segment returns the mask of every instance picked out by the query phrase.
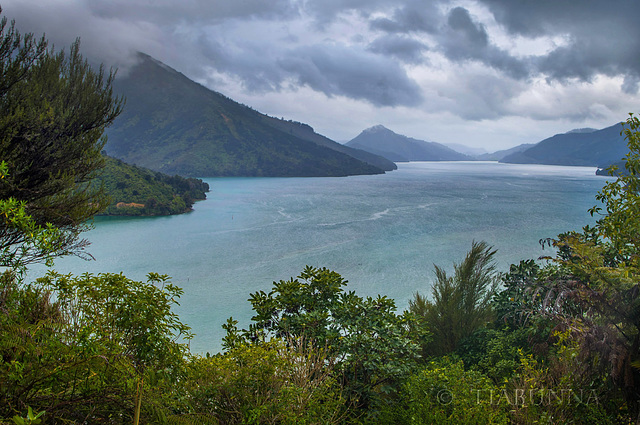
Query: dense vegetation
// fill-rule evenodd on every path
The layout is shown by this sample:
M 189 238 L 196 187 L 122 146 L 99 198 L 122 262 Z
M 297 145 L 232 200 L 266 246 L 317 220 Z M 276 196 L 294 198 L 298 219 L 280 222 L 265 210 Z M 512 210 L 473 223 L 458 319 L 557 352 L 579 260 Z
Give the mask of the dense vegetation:
M 193 178 L 184 178 L 180 176 L 172 176 L 131 165 L 110 157 L 105 157 L 105 166 L 95 179 L 93 184 L 103 187 L 111 202 L 101 214 L 106 215 L 162 215 L 177 214 L 189 211 L 195 201 L 205 199 L 209 188 L 208 184 L 199 179 Z
M 108 130 L 107 153 L 126 162 L 166 173 L 194 177 L 241 176 L 337 176 L 365 174 L 377 174 L 395 168 L 394 164 L 384 159 L 346 147 L 323 137 L 296 123 L 271 118 L 206 88 L 147 55 L 140 54 L 138 64 L 125 76 L 114 81 L 114 88 L 128 99 L 121 115 Z M 352 153 L 362 159 L 356 159 Z
M 249 296 L 255 314 L 247 329 L 239 329 L 236 320 L 228 319 L 222 353 L 202 356 L 189 352 L 190 329 L 172 312 L 182 292 L 167 276 L 150 273 L 146 282 L 133 281 L 120 274 L 69 276 L 52 272 L 34 282 L 26 281 L 23 273 L 28 263 L 70 253 L 59 248 L 67 229 L 39 219 L 48 217 L 29 212 L 30 203 L 11 196 L 0 198 L 1 243 L 0 264 L 5 270 L 0 276 L 0 422 L 12 424 L 150 423 L 159 424 L 591 424 L 639 423 L 640 405 L 640 119 L 630 116 L 623 131 L 629 146 L 624 173 L 605 185 L 595 198 L 603 205 L 590 211 L 600 218 L 581 232 L 566 233 L 549 242 L 558 250 L 544 261 L 525 260 L 500 274 L 493 262 L 494 250 L 484 242 L 474 242 L 451 276 L 438 267 L 431 297 L 416 293 L 407 312 L 397 313 L 394 301 L 383 296 L 363 298 L 345 289 L 347 283 L 341 275 L 327 269 L 308 267 L 296 278 L 275 282 L 269 292 L 259 291 Z M 19 61 L 25 72 L 56 59 L 49 51 L 29 62 L 30 55 L 4 55 L 0 83 L 5 83 L 12 61 Z M 27 46 L 12 29 L 3 35 L 6 45 Z M 0 160 L 0 180 L 10 179 L 16 167 Z M 68 195 L 68 185 L 55 185 L 54 197 Z M 49 142 L 62 148 L 73 140 L 52 137 Z M 77 190 L 89 190 L 80 178 Z M 109 90 L 109 82 L 94 89 Z M 88 68 L 87 81 L 96 75 Z M 83 115 L 84 102 L 75 113 Z M 60 94 L 75 94 L 64 87 Z M 112 105 L 108 95 L 103 104 Z

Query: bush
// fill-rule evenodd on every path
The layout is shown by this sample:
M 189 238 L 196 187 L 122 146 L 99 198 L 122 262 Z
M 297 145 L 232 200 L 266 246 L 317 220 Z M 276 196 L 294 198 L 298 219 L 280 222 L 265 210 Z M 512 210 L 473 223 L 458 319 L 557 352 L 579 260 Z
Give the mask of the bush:
M 446 357 L 429 363 L 427 367 L 410 379 L 404 386 L 399 403 L 383 413 L 381 422 L 391 424 L 454 424 L 458 425 L 469 424 L 508 424 L 508 415 L 504 407 L 496 403 L 497 396 L 501 393 L 500 389 L 493 384 L 491 380 L 479 372 L 475 371 L 465 371 L 461 361 L 453 361 Z
M 30 408 L 37 412 L 45 411 L 45 420 L 89 423 L 131 419 L 136 409 L 136 400 L 140 400 L 145 389 L 140 383 L 155 384 L 176 381 L 183 374 L 187 347 L 176 338 L 189 338 L 188 328 L 170 311 L 182 291 L 168 282 L 166 276 L 150 275 L 149 282 L 136 282 L 117 274 L 85 275 L 80 277 L 64 276 L 52 273 L 32 284 L 24 284 L 8 271 L 0 277 L 0 400 L 0 419 L 24 414 Z
M 262 345 L 238 345 L 224 354 L 195 359 L 189 366 L 189 376 L 185 383 L 186 398 L 190 400 L 190 410 L 225 424 L 339 424 L 345 408 L 336 380 L 329 376 L 324 364 L 334 362 L 325 356 L 323 351 L 314 349 L 300 340 L 292 344 L 286 345 L 280 341 L 275 340 Z

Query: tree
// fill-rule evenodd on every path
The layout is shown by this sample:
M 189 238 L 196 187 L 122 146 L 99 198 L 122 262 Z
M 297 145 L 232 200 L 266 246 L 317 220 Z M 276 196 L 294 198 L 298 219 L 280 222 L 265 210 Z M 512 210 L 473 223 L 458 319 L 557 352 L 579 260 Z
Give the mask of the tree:
M 423 347 L 423 354 L 442 355 L 455 351 L 460 341 L 469 336 L 476 330 L 490 321 L 492 314 L 491 300 L 497 286 L 498 281 L 493 258 L 496 252 L 485 242 L 473 242 L 471 249 L 461 264 L 454 264 L 454 276 L 448 276 L 445 270 L 435 265 L 436 281 L 433 285 L 433 302 L 417 292 L 409 304 L 409 310 L 422 320 L 433 335 L 433 341 Z
M 0 199 L 0 220 L 5 228 L 22 235 L 22 242 L 18 245 L 0 247 L 0 264 L 22 273 L 25 268 L 25 259 L 34 258 L 42 259 L 49 264 L 58 252 L 58 245 L 66 240 L 66 235 L 50 224 L 44 227 L 37 224 L 25 211 L 25 202 L 11 199 Z M 7 165 L 3 160 L 0 164 L 0 180 L 5 178 L 7 174 Z
M 121 113 L 123 100 L 114 96 L 111 87 L 115 74 L 112 70 L 106 75 L 102 65 L 97 72 L 93 70 L 79 52 L 79 40 L 73 43 L 68 54 L 63 51 L 57 52 L 48 48 L 44 37 L 36 41 L 31 33 L 23 36 L 16 30 L 13 21 L 9 26 L 5 16 L 0 22 L 0 159 L 7 164 L 6 177 L 0 180 L 0 199 L 22 202 L 25 214 L 37 225 L 43 227 L 50 225 L 62 232 L 55 245 L 56 255 L 80 254 L 87 243 L 79 239 L 79 233 L 86 228 L 85 222 L 106 206 L 104 191 L 88 184 L 103 166 L 102 149 L 106 140 L 103 136 L 104 129 Z M 26 233 L 5 222 L 0 223 L 0 251 L 13 252 L 26 241 Z M 20 261 L 24 264 L 41 261 L 48 256 L 34 249 Z
M 133 281 L 120 274 L 83 275 L 79 277 L 51 273 L 26 286 L 10 270 L 0 275 L 0 401 L 0 422 L 31 407 L 38 411 L 46 411 L 47 422 L 104 423 L 119 418 L 118 423 L 130 420 L 140 409 L 145 390 L 141 384 L 144 380 L 148 391 L 160 385 L 172 386 L 183 377 L 191 332 L 189 327 L 182 323 L 174 311 L 183 290 L 171 284 L 166 276 L 150 273 L 147 282 Z M 156 400 L 145 396 L 146 404 L 153 404 Z
M 376 403 L 384 399 L 383 394 L 392 393 L 399 388 L 400 384 L 414 369 L 419 354 L 411 316 L 407 314 L 397 315 L 394 301 L 384 296 L 362 298 L 352 291 L 347 292 L 342 288 L 348 283 L 338 273 L 324 268 L 320 269 L 307 266 L 298 278 L 274 282 L 272 290 L 268 293 L 261 291 L 251 294 L 250 300 L 256 313 L 248 330 L 238 331 L 232 318 L 226 325 L 225 348 L 230 349 L 247 341 L 259 344 L 274 338 L 295 342 L 301 338 L 309 343 L 314 350 L 327 350 L 327 355 L 336 359 L 334 370 L 346 391 L 346 398 L 368 415 L 375 411 Z

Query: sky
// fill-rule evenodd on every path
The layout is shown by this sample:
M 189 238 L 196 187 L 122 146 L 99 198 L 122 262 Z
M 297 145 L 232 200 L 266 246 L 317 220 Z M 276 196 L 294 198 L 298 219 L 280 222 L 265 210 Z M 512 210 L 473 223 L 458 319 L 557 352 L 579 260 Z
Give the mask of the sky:
M 15 20 L 18 30 L 45 36 L 57 49 L 66 48 L 79 36 L 85 57 L 117 68 L 121 78 L 136 61 L 136 51 L 145 52 L 205 86 L 268 115 L 308 123 L 320 134 L 344 143 L 369 127 L 380 124 L 400 134 L 424 140 L 456 144 L 493 151 L 525 143 L 534 143 L 558 133 L 584 127 L 603 128 L 625 120 L 630 112 L 640 112 L 640 4 L 628 0 L 155 0 L 0 0 L 3 16 Z

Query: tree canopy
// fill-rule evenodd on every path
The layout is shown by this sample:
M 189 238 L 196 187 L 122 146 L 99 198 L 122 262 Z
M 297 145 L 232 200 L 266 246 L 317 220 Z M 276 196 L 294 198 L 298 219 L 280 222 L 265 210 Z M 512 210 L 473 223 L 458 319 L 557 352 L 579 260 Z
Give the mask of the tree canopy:
M 114 71 L 105 72 L 102 66 L 95 72 L 79 52 L 79 40 L 74 41 L 68 52 L 50 49 L 44 36 L 38 40 L 31 34 L 21 35 L 5 17 L 0 22 L 0 158 L 7 166 L 5 177 L 0 180 L 0 199 L 21 202 L 25 213 L 38 226 L 45 227 L 49 224 L 61 231 L 53 249 L 57 255 L 80 254 L 85 244 L 79 238 L 79 234 L 85 227 L 85 222 L 105 207 L 105 195 L 101 188 L 88 185 L 105 163 L 101 153 L 106 140 L 103 136 L 104 129 L 121 113 L 123 100 L 113 95 L 111 86 L 115 75 Z M 0 223 L 0 250 L 13 253 L 26 241 L 26 234 L 5 220 Z M 47 256 L 37 249 L 33 249 L 20 260 L 24 263 L 41 261 Z

